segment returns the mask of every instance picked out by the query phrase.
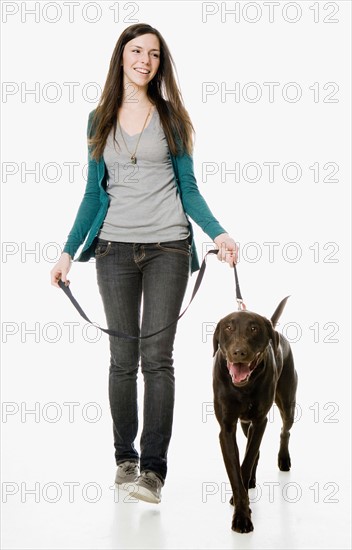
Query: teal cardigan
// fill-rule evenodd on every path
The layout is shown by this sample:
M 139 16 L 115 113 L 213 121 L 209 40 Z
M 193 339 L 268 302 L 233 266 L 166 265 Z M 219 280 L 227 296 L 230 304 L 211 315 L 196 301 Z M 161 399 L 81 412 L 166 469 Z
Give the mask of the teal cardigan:
M 77 213 L 73 226 L 69 234 L 63 251 L 74 257 L 79 247 L 84 243 L 81 253 L 75 261 L 87 261 L 94 256 L 98 234 L 105 218 L 109 205 L 109 196 L 106 190 L 107 186 L 108 172 L 103 157 L 97 161 L 91 158 L 89 149 L 88 158 L 88 177 L 85 192 Z M 195 179 L 192 156 L 186 153 L 179 154 L 175 156 L 170 153 L 176 182 L 181 201 L 189 223 L 191 238 L 191 273 L 199 269 L 199 264 L 197 252 L 193 236 L 193 229 L 188 217 L 192 218 L 212 240 L 226 231 L 214 217 L 206 202 L 200 193 Z M 92 119 L 94 110 L 89 115 L 87 134 L 90 135 Z

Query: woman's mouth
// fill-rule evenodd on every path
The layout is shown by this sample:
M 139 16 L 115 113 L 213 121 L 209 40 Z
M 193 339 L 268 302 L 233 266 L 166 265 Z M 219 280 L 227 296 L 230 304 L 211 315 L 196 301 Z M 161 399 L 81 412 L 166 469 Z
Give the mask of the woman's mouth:
M 133 69 L 140 74 L 146 75 L 150 74 L 150 70 L 144 68 L 140 68 L 138 67 Z

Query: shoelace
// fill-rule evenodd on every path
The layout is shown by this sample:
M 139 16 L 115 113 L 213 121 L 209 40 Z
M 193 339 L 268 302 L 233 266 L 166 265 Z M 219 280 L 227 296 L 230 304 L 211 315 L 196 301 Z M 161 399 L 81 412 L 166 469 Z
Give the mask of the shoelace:
M 148 472 L 147 472 L 143 474 L 143 480 L 145 483 L 151 487 L 156 487 L 154 486 L 158 484 L 157 483 L 158 478 L 152 474 L 151 474 Z
M 136 465 L 133 463 L 128 463 L 130 464 L 126 464 L 123 469 L 126 474 L 130 474 L 134 473 Z

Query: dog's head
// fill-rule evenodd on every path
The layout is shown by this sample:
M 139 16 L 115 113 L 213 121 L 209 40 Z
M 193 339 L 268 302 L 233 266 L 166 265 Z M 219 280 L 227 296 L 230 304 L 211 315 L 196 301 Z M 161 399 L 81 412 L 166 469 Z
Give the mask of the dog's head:
M 279 336 L 274 329 L 270 320 L 253 312 L 245 311 L 240 311 L 229 314 L 218 322 L 213 337 L 214 356 L 219 348 L 227 363 L 227 365 L 232 381 L 235 386 L 243 386 L 247 384 L 252 374 L 260 363 L 264 352 L 271 341 L 274 353 L 276 355 L 278 346 Z

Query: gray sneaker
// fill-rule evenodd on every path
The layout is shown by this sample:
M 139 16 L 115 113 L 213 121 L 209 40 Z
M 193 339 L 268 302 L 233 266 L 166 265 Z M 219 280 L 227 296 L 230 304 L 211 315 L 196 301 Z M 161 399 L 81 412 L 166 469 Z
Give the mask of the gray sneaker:
M 115 480 L 115 484 L 120 484 L 129 483 L 137 481 L 138 477 L 138 462 L 125 461 L 125 462 L 118 464 Z
M 146 502 L 158 504 L 161 500 L 161 489 L 164 483 L 154 472 L 150 471 L 143 471 L 134 485 L 133 490 L 129 492 L 130 496 L 134 497 L 138 499 Z

